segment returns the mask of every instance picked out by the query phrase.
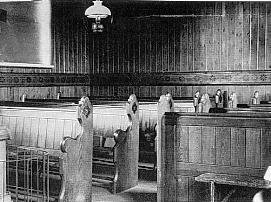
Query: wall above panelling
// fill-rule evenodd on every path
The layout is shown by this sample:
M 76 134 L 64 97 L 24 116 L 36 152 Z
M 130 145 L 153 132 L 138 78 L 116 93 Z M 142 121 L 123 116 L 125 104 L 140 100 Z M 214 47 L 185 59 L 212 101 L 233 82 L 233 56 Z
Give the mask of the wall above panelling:
M 271 2 L 168 2 L 168 7 L 158 3 L 151 9 L 150 2 L 145 4 L 134 3 L 135 7 L 123 7 L 119 4 L 108 3 L 107 6 L 112 9 L 117 8 L 121 14 L 115 18 L 112 24 L 107 24 L 105 32 L 97 34 L 89 32 L 89 61 L 90 73 L 94 79 L 107 81 L 105 82 L 99 81 L 103 86 L 93 86 L 92 91 L 94 95 L 105 96 L 111 96 L 115 95 L 128 96 L 131 92 L 143 97 L 158 97 L 169 90 L 174 96 L 192 97 L 196 89 L 213 95 L 217 88 L 238 94 L 239 103 L 247 103 L 255 90 L 259 90 L 262 98 L 267 100 L 271 96 L 269 73 L 271 69 Z M 172 16 L 157 16 L 169 14 L 173 10 Z
M 269 70 L 271 66 L 271 3 L 267 2 L 201 2 L 191 3 L 192 6 L 184 12 L 179 13 L 190 16 L 177 17 L 146 17 L 142 16 L 134 17 L 120 17 L 107 26 L 104 33 L 95 34 L 89 32 L 90 42 L 90 73 L 112 72 L 114 73 L 137 72 L 182 72 L 213 71 L 252 70 Z M 166 6 L 163 12 L 169 12 Z

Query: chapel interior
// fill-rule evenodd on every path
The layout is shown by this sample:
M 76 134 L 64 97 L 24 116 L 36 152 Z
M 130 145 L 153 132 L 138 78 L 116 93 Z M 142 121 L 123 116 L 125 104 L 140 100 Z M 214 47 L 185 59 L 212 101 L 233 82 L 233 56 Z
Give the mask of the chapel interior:
M 68 202 L 95 201 L 189 202 L 216 201 L 259 202 L 271 200 L 271 87 L 271 3 L 267 1 L 186 1 L 152 0 L 0 0 L 0 201 L 64 201 Z

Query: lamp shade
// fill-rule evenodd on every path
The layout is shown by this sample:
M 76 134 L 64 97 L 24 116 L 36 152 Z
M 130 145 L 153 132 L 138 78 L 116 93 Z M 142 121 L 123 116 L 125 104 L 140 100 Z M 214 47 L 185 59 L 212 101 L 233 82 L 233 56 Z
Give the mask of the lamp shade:
M 85 14 L 88 18 L 96 18 L 94 19 L 101 18 L 105 18 L 109 16 L 110 14 L 111 16 L 111 11 L 106 7 L 102 5 L 102 1 L 97 0 L 92 2 L 95 4 L 86 9 Z

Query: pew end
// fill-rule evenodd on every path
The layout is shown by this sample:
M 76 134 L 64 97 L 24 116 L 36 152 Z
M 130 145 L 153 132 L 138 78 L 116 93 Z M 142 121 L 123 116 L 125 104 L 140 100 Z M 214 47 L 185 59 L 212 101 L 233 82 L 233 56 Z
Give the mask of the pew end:
M 62 174 L 61 172 L 63 181 L 59 199 L 60 199 L 60 202 L 69 201 L 81 202 L 86 201 L 91 201 L 92 187 L 92 157 L 93 125 L 93 109 L 91 103 L 87 97 L 82 97 L 81 102 L 78 106 L 77 110 L 77 114 L 81 121 L 81 125 L 83 129 L 81 133 L 75 138 L 69 137 L 65 137 L 61 143 L 62 158 L 61 162 Z
M 139 146 L 139 104 L 135 95 L 131 95 L 128 100 L 126 107 L 126 111 L 129 122 L 128 128 L 124 131 L 120 129 L 116 130 L 114 134 L 115 144 L 113 148 L 114 150 L 115 174 L 112 191 L 114 193 L 118 193 L 133 187 L 138 184 L 138 168 Z

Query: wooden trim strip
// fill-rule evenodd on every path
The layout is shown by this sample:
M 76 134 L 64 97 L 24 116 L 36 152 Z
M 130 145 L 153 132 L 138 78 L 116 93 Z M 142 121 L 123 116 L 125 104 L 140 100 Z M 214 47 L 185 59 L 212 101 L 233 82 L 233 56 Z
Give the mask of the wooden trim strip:
M 251 70 L 247 71 L 224 71 L 194 72 L 182 72 L 178 73 L 174 72 L 153 73 L 155 72 L 145 73 L 120 73 L 112 74 L 108 73 L 102 74 L 96 74 L 90 75 L 90 85 L 95 86 L 108 86 L 112 85 L 119 86 L 179 86 L 193 86 L 216 85 L 271 85 L 271 71 L 264 71 Z
M 201 164 L 191 163 L 177 162 L 176 167 L 177 165 L 177 169 L 176 176 L 178 178 L 180 178 L 180 176 L 197 176 L 203 173 L 211 172 L 214 173 L 221 173 L 221 171 L 227 173 L 244 175 L 244 173 L 247 175 L 252 176 L 256 176 L 254 177 L 260 176 L 258 177 L 263 177 L 264 173 L 265 173 L 266 169 L 251 168 L 237 167 L 229 166 L 213 165 Z
M 34 86 L 76 86 L 74 85 L 81 86 L 88 86 L 89 84 L 89 76 L 86 74 L 69 74 L 43 73 L 0 73 L 0 87 L 14 87 L 14 86 L 18 87 L 23 86 L 23 87 Z

